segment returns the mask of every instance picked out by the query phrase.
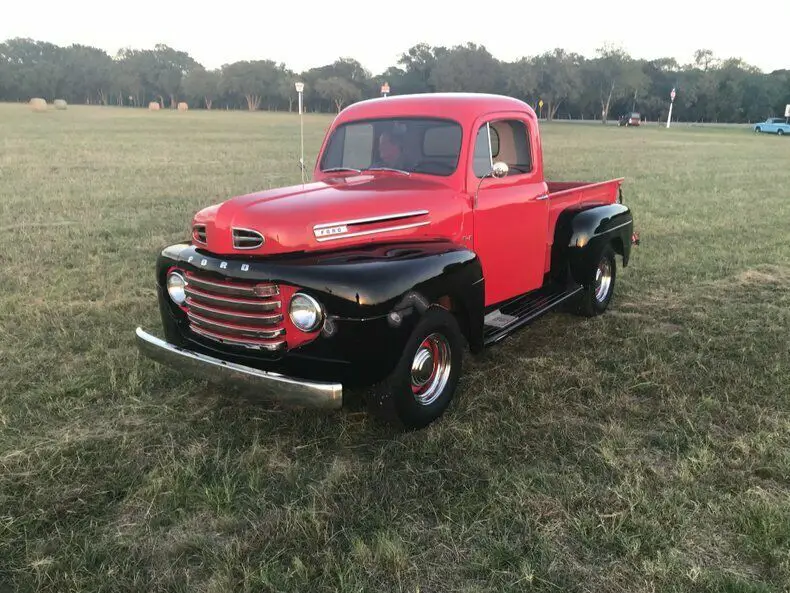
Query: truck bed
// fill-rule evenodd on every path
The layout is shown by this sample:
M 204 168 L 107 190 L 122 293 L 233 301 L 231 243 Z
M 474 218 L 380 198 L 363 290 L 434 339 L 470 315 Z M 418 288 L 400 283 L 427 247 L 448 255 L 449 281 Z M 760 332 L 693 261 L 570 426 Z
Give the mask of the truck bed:
M 581 198 L 583 195 L 585 202 L 589 198 L 594 196 L 596 198 L 603 197 L 606 202 L 614 201 L 610 198 L 615 198 L 618 190 L 624 178 L 618 178 L 602 182 L 556 181 L 547 181 L 549 195 L 552 200 L 560 198 L 564 199 L 570 196 L 576 195 Z
M 547 181 L 550 210 L 549 217 L 549 230 L 553 233 L 556 218 L 560 212 L 573 205 L 582 203 L 597 204 L 608 204 L 617 202 L 619 189 L 624 178 L 618 178 L 606 181 L 590 183 L 586 182 Z
M 561 213 L 568 208 L 574 205 L 583 203 L 588 204 L 609 204 L 617 202 L 619 189 L 624 178 L 618 178 L 601 182 L 555 181 L 547 181 L 549 200 L 548 243 L 550 247 L 553 243 L 556 223 Z M 550 269 L 550 248 L 547 254 L 546 271 Z

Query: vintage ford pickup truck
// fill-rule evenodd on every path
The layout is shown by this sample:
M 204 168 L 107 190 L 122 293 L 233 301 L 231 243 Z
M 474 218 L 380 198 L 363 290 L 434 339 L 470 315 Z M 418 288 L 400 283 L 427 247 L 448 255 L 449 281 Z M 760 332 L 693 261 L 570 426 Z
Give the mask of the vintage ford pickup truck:
M 162 249 L 155 272 L 164 339 L 136 328 L 137 345 L 144 355 L 197 376 L 233 383 L 288 404 L 340 409 L 345 387 L 366 386 L 368 407 L 379 416 L 409 428 L 424 427 L 442 415 L 453 396 L 462 370 L 463 351 L 479 352 L 563 303 L 587 317 L 605 312 L 614 292 L 617 254 L 626 267 L 636 236 L 630 209 L 622 203 L 621 179 L 592 183 L 546 181 L 540 131 L 535 112 L 522 101 L 494 94 L 439 93 L 371 99 L 353 104 L 338 114 L 326 132 L 310 183 L 242 195 L 203 209 L 193 217 L 191 239 Z

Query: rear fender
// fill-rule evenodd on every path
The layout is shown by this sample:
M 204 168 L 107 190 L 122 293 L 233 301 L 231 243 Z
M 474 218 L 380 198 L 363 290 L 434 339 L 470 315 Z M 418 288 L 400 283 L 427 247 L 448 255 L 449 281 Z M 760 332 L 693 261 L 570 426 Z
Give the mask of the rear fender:
M 616 203 L 579 210 L 568 210 L 559 217 L 556 228 L 552 256 L 552 269 L 570 273 L 573 280 L 578 283 L 585 283 L 586 275 L 602 247 L 611 243 L 616 253 L 622 256 L 623 267 L 627 266 L 629 262 L 633 229 L 633 218 L 630 209 L 622 203 Z

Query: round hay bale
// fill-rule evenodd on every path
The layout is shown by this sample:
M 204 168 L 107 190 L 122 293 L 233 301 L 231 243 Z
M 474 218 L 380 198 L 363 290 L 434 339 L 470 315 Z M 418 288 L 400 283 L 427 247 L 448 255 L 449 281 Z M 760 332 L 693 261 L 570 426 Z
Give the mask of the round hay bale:
M 36 112 L 42 112 L 47 110 L 47 103 L 45 99 L 41 98 L 32 98 L 29 103 L 32 110 Z
M 160 105 L 157 101 L 153 101 L 149 103 L 148 109 L 152 111 L 156 111 L 160 109 Z
M 67 103 L 65 100 L 61 99 L 57 99 L 54 101 L 54 105 L 55 109 L 60 110 L 66 110 L 67 108 Z
M 185 102 L 179 102 L 177 106 L 178 111 L 183 112 L 187 111 L 188 109 L 188 104 Z

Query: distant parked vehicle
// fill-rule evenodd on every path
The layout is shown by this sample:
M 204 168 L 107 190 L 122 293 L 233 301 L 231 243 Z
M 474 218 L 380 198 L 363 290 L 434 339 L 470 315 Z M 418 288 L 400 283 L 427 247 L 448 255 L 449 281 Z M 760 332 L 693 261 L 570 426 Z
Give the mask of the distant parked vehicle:
M 755 133 L 774 133 L 778 135 L 790 134 L 790 120 L 783 118 L 768 118 L 763 122 L 759 122 L 755 124 L 753 129 Z
M 629 114 L 621 116 L 618 121 L 619 126 L 639 126 L 641 121 L 641 114 L 637 112 L 633 112 Z

